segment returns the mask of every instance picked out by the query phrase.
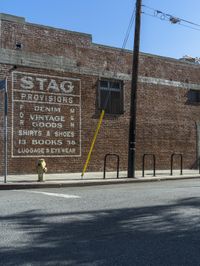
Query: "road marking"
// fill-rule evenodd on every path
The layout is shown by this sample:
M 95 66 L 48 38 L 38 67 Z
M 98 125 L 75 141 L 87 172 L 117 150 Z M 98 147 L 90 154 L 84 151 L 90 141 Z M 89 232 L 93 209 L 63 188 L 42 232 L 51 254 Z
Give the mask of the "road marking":
M 24 191 L 28 193 L 42 194 L 44 195 L 56 197 L 66 198 L 70 199 L 68 198 L 79 198 L 81 197 L 76 195 L 64 194 L 54 193 L 39 191 L 32 191 L 28 190 L 30 191 Z

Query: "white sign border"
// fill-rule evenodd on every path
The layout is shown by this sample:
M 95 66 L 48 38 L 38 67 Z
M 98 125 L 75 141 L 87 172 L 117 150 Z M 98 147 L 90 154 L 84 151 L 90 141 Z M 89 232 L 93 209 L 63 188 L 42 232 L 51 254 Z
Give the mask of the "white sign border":
M 27 72 L 19 71 L 13 71 L 12 74 L 12 109 L 11 107 L 12 112 L 11 123 L 12 123 L 11 128 L 11 158 L 30 158 L 47 157 L 51 157 L 49 158 L 56 157 L 81 157 L 82 153 L 82 147 L 81 136 L 82 132 L 81 125 L 82 127 L 81 120 L 82 111 L 81 106 L 81 90 L 82 92 L 81 83 L 81 79 L 77 78 L 72 78 L 57 76 L 48 75 L 44 74 L 39 74 Z M 14 74 L 18 74 L 16 73 L 24 74 L 28 74 L 34 76 L 38 76 L 56 78 L 65 79 L 70 80 L 79 81 L 79 95 L 73 95 L 76 97 L 80 97 L 80 108 L 79 127 L 79 134 L 80 140 L 79 138 L 80 144 L 80 153 L 77 155 L 46 155 L 42 154 L 38 155 L 15 155 L 13 154 L 14 148 L 13 141 L 14 131 L 13 127 L 14 123 L 14 83 Z

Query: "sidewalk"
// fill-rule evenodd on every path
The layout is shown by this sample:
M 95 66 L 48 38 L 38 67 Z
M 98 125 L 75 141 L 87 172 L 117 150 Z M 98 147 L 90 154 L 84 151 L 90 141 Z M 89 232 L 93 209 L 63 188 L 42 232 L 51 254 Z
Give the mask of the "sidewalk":
M 171 176 L 169 170 L 156 170 L 156 177 L 153 177 L 152 171 L 145 171 L 145 177 L 142 177 L 142 171 L 136 171 L 136 178 L 127 178 L 127 172 L 120 172 L 118 180 L 116 177 L 116 172 L 110 172 L 106 173 L 106 177 L 107 178 L 103 179 L 103 172 L 94 172 L 86 173 L 82 179 L 81 173 L 67 173 L 45 174 L 45 182 L 37 182 L 37 174 L 25 175 L 8 175 L 6 184 L 4 182 L 4 178 L 2 175 L 0 178 L 0 190 L 16 189 L 49 188 L 64 187 L 87 186 L 97 185 L 118 184 L 134 183 L 143 182 L 161 181 L 168 180 L 188 179 L 195 178 L 200 178 L 199 170 L 191 170 L 183 169 L 183 175 L 180 175 L 180 170 L 173 170 L 173 176 Z

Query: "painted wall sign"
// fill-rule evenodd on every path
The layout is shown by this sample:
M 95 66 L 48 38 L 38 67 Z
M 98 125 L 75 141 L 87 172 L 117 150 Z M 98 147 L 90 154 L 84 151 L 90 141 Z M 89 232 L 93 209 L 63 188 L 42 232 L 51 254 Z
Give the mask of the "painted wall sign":
M 79 79 L 66 78 L 57 76 L 52 76 L 21 72 L 13 72 L 12 75 L 12 157 L 36 157 L 40 156 L 49 157 L 68 157 L 81 156 L 81 83 Z

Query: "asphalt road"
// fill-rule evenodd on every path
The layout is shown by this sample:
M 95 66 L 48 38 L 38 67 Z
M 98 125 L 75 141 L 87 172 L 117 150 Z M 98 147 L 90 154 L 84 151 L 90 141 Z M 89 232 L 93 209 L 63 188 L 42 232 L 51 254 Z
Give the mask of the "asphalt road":
M 74 188 L 25 190 L 13 191 L 0 191 L 0 265 L 28 266 L 37 265 L 104 265 L 115 266 L 138 265 L 153 266 L 172 265 L 191 266 L 200 265 L 200 180 L 170 181 L 120 185 L 114 185 Z

